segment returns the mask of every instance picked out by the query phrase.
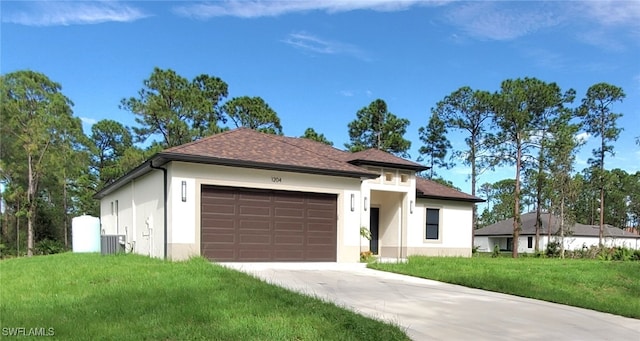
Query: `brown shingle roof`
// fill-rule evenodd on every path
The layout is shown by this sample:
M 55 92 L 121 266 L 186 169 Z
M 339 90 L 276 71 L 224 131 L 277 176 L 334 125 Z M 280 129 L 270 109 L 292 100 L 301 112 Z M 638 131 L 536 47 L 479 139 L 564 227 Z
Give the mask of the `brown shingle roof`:
M 509 236 L 513 234 L 513 218 L 509 218 L 475 231 L 475 236 Z M 588 225 L 576 223 L 574 224 L 565 226 L 565 234 L 578 237 L 599 237 L 599 225 Z M 531 212 L 521 215 L 521 228 L 520 235 L 535 235 L 536 212 Z M 630 233 L 610 225 L 606 224 L 604 228 L 604 237 L 629 238 L 640 238 L 640 236 Z M 540 234 L 547 235 L 549 230 L 549 213 L 542 213 L 541 218 L 542 224 Z M 554 236 L 559 234 L 559 218 L 552 214 L 551 219 L 551 232 Z
M 214 135 L 189 143 L 167 149 L 157 154 L 135 169 L 98 192 L 95 197 L 100 198 L 114 191 L 129 181 L 171 161 L 179 161 L 253 168 L 280 170 L 316 174 L 366 178 L 374 178 L 379 175 L 358 165 L 374 165 L 419 171 L 427 168 L 419 164 L 376 149 L 371 149 L 356 153 L 343 151 L 322 143 L 302 138 L 296 138 L 267 134 L 246 128 L 239 128 Z M 417 191 L 418 197 L 475 202 L 479 202 L 483 200 L 428 180 L 418 178 Z
M 424 178 L 416 177 L 416 184 L 417 196 L 420 198 L 432 198 L 474 202 L 484 202 L 485 200 L 438 183 Z
M 430 169 L 427 167 L 412 161 L 404 159 L 378 149 L 368 149 L 363 151 L 348 154 L 346 161 L 358 165 L 394 166 L 394 168 L 407 169 L 418 171 Z
M 294 138 L 267 134 L 246 128 L 240 128 L 211 136 L 186 144 L 167 149 L 158 154 L 165 157 L 193 157 L 190 161 L 207 163 L 243 166 L 271 169 L 290 169 L 296 171 L 315 173 L 371 177 L 377 174 L 343 161 L 344 152 L 324 144 L 306 139 Z

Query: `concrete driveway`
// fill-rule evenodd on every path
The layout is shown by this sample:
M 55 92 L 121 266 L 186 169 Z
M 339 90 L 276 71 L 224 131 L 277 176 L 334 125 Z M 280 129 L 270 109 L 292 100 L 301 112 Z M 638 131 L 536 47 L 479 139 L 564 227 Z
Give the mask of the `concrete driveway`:
M 362 314 L 392 322 L 404 327 L 409 336 L 416 340 L 619 340 L 640 341 L 640 320 L 578 308 L 454 285 L 368 269 L 362 264 L 310 263 L 222 263 L 225 266 L 251 274 L 266 281 L 283 287 L 327 300 Z

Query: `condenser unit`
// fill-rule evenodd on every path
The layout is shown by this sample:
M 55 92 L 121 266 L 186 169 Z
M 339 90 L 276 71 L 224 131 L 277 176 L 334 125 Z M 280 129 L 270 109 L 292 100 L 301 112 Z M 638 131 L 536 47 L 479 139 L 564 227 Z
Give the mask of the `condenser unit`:
M 125 235 L 101 235 L 101 254 L 103 255 L 119 253 L 124 253 L 125 251 L 126 238 Z

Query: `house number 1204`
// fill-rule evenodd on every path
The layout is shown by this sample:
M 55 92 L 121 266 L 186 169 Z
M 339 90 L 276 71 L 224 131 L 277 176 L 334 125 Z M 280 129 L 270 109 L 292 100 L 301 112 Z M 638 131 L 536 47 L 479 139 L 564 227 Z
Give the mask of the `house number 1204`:
M 271 177 L 272 182 L 276 183 L 280 183 L 282 182 L 282 178 L 281 177 L 277 177 L 273 176 L 275 177 Z

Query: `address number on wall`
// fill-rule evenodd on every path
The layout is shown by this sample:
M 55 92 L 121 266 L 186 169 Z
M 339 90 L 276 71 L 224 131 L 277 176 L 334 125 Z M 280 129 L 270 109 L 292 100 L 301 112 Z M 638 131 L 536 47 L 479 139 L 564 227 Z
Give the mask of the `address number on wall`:
M 272 182 L 276 183 L 280 183 L 282 182 L 282 178 L 281 177 L 277 177 L 273 176 L 275 177 L 271 177 Z

